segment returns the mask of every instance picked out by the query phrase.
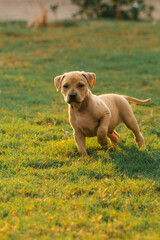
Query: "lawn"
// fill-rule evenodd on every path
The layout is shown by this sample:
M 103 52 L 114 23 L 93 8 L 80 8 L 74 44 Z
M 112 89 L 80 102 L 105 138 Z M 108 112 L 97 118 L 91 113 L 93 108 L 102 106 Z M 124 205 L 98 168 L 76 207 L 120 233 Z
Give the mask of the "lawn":
M 160 23 L 112 21 L 99 20 L 98 21 L 63 22 L 57 25 L 52 24 L 46 29 L 28 29 L 25 23 L 0 22 L 0 173 L 0 239 L 63 239 L 87 239 L 99 240 L 114 239 L 153 240 L 160 239 L 160 95 Z M 95 137 L 87 140 L 88 157 L 79 157 L 68 120 L 67 104 L 65 103 L 61 94 L 56 92 L 53 82 L 55 76 L 72 70 L 81 70 L 95 72 L 98 77 L 92 92 L 96 94 L 109 93 L 116 93 L 131 96 L 142 99 L 151 98 L 151 102 L 146 105 L 131 105 L 138 121 L 146 143 L 146 150 L 139 150 L 134 141 L 133 135 L 124 125 L 120 125 L 117 130 L 121 137 L 119 145 L 114 148 L 100 148 Z M 64 132 L 69 131 L 69 138 Z

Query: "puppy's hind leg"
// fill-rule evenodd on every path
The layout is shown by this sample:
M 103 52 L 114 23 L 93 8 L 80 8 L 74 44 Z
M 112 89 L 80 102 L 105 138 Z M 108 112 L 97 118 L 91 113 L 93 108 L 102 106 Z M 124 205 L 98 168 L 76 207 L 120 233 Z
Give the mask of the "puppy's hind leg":
M 135 137 L 135 139 L 140 149 L 141 147 L 145 148 L 145 144 L 144 139 L 140 131 L 138 123 L 132 111 L 132 114 L 131 112 L 126 116 L 125 117 L 124 122 L 127 127 L 128 128 L 134 133 Z
M 108 133 L 108 137 L 110 138 L 113 143 L 114 144 L 118 144 L 119 140 L 120 137 L 118 133 L 114 130 L 112 133 Z

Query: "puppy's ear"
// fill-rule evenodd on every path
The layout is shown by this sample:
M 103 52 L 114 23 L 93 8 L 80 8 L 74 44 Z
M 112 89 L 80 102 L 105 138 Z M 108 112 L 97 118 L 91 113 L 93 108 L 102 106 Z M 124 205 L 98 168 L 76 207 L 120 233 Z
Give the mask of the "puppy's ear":
M 57 91 L 59 91 L 61 86 L 62 81 L 65 76 L 65 74 L 57 76 L 54 78 L 54 83 L 56 87 Z
M 90 87 L 93 88 L 93 87 L 95 83 L 96 78 L 96 74 L 94 73 L 86 72 L 82 72 L 82 75 L 86 78 L 88 82 Z

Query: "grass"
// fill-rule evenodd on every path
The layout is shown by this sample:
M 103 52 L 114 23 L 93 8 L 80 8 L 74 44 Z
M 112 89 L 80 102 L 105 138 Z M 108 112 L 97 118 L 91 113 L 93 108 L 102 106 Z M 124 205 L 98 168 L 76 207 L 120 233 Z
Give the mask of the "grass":
M 1 103 L 0 122 L 0 239 L 93 239 L 97 240 L 110 239 L 132 239 L 136 240 L 147 239 L 160 239 L 160 127 L 159 123 L 160 109 L 160 34 L 159 30 L 160 24 L 154 25 L 150 22 L 100 21 L 87 21 L 71 24 L 50 25 L 49 29 L 34 30 L 27 28 L 25 23 L 5 22 L 0 22 L 0 99 Z M 72 136 L 72 130 L 68 121 L 67 107 L 61 94 L 56 92 L 53 82 L 55 76 L 71 70 L 80 70 L 96 72 L 97 79 L 93 92 L 97 94 L 113 92 L 128 95 L 142 99 L 151 97 L 152 101 L 144 106 L 132 104 L 133 109 L 145 139 L 147 150 L 139 150 L 134 142 L 132 133 L 122 125 L 116 128 L 121 137 L 119 145 L 113 149 L 101 148 L 95 138 L 87 139 L 87 145 L 88 157 L 80 157 L 77 152 L 76 146 Z M 69 138 L 65 137 L 64 130 L 69 131 Z

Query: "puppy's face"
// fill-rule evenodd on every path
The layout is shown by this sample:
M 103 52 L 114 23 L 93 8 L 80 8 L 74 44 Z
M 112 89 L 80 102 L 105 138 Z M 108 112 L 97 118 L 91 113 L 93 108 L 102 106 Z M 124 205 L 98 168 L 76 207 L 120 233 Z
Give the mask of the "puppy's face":
M 82 103 L 85 98 L 86 95 L 88 90 L 88 84 L 92 87 L 93 87 L 95 80 L 95 75 L 94 73 L 90 73 L 82 72 L 74 71 L 76 72 L 72 72 L 66 73 L 60 76 L 57 76 L 54 81 L 58 91 L 60 88 L 65 100 L 68 104 L 77 104 Z
M 68 104 L 75 103 L 81 103 L 84 99 L 88 90 L 88 85 L 87 81 L 83 75 L 81 74 L 67 74 L 64 78 L 61 87 L 61 91 L 63 95 L 65 100 Z

